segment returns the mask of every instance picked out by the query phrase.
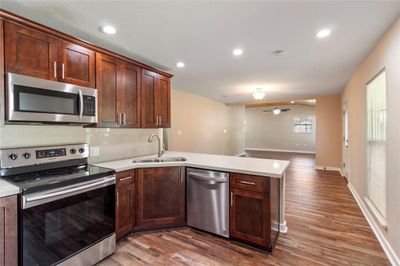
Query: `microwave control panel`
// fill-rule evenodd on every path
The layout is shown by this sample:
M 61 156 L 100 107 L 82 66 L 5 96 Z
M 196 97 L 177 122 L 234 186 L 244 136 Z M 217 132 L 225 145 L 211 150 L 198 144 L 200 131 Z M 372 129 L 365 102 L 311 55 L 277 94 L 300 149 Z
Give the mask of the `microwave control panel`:
M 86 116 L 95 116 L 96 114 L 96 98 L 92 96 L 88 96 L 84 95 L 83 98 L 83 107 L 84 105 L 83 111 L 83 115 Z

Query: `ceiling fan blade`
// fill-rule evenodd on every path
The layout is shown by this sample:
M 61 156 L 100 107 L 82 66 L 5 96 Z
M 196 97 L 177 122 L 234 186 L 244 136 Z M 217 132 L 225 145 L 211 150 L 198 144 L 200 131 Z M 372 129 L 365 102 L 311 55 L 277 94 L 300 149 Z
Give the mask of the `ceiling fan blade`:
M 292 109 L 287 108 L 285 109 L 281 109 L 282 112 L 286 112 Z
M 263 112 L 272 112 L 272 110 L 263 110 Z

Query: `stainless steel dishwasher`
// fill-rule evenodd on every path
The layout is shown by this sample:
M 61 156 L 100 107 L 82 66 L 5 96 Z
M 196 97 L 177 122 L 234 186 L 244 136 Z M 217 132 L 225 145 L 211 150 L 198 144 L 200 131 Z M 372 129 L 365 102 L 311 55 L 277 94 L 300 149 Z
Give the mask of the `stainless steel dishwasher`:
M 226 237 L 229 237 L 229 174 L 222 172 L 198 169 L 191 168 L 187 168 L 187 224 L 192 227 Z

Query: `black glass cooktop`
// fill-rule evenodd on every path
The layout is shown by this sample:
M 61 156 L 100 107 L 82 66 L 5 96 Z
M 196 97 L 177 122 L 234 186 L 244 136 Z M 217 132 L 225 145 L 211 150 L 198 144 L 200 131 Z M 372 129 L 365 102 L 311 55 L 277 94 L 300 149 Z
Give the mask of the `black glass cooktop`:
M 7 176 L 2 177 L 6 180 L 21 188 L 23 194 L 28 193 L 57 188 L 77 183 L 84 182 L 114 174 L 115 170 L 85 164 L 83 165 L 73 166 L 49 169 L 40 171 L 26 173 Z

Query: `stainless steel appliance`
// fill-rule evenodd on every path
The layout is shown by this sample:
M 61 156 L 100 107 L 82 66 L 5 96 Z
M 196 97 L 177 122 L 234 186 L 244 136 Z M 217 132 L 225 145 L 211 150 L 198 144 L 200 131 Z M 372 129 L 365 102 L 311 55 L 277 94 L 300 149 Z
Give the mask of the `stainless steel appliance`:
M 1 177 L 21 188 L 19 212 L 19 265 L 93 265 L 115 251 L 115 170 L 93 166 L 87 163 L 88 151 L 88 144 L 78 144 L 47 147 L 8 149 L 0 150 Z
M 97 90 L 93 88 L 88 88 L 70 84 L 46 80 L 17 74 L 7 73 L 7 78 L 6 101 L 7 105 L 6 112 L 6 123 L 18 122 L 31 123 L 49 123 L 88 124 L 97 122 Z
M 229 174 L 221 172 L 199 169 L 187 168 L 187 225 L 209 232 L 226 237 L 229 237 Z

